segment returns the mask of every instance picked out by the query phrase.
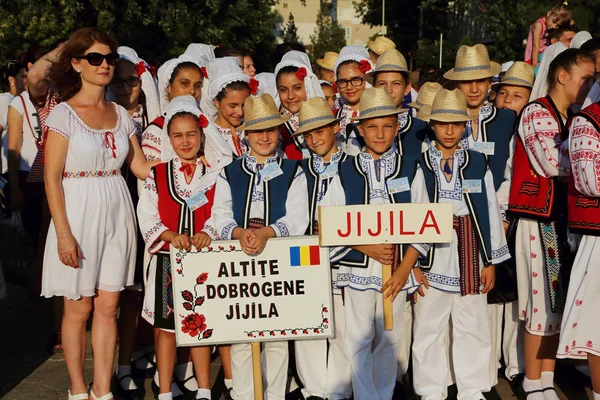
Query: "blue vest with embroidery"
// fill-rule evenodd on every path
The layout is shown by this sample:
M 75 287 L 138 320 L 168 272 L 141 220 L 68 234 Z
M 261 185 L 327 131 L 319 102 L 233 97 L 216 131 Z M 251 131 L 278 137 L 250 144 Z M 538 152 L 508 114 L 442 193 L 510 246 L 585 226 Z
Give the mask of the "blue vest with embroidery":
M 309 206 L 309 225 L 306 234 L 309 235 L 316 235 L 315 224 L 318 210 L 319 174 L 314 168 L 313 157 L 301 160 L 300 164 L 305 174 L 307 182 Z M 344 153 L 338 162 L 338 166 L 342 164 L 349 156 Z
M 464 198 L 470 213 L 479 242 L 482 258 L 485 265 L 491 264 L 491 233 L 489 208 L 487 200 L 487 188 L 485 182 L 485 174 L 488 168 L 488 163 L 485 155 L 471 150 L 465 151 L 465 160 L 464 164 L 460 169 L 460 176 L 461 182 L 465 180 L 477 180 L 481 182 L 481 193 L 463 193 Z M 438 179 L 445 179 L 440 171 L 434 171 L 429 157 L 430 149 L 422 154 L 419 162 L 422 168 L 431 204 L 439 202 Z M 426 270 L 430 268 L 433 264 L 435 253 L 435 246 L 431 246 L 428 257 L 419 259 L 422 268 Z
M 427 139 L 431 140 L 433 132 L 428 126 L 427 123 L 419 119 L 413 117 L 409 114 L 405 114 L 400 116 L 401 119 L 406 117 L 406 121 L 403 127 L 399 127 L 398 134 L 395 141 L 397 151 L 401 155 L 405 155 L 418 158 L 422 150 L 422 143 Z
M 245 157 L 241 157 L 233 162 L 225 168 L 225 174 L 232 190 L 232 205 L 233 217 L 239 227 L 247 228 L 250 220 L 250 210 L 252 199 L 252 192 L 256 179 L 258 179 L 258 172 L 254 172 L 247 167 L 245 161 Z M 283 174 L 273 178 L 264 184 L 264 194 L 265 198 L 264 211 L 264 218 L 266 227 L 286 215 L 286 203 L 289 189 L 294 179 L 299 163 L 298 161 L 278 158 L 276 162 L 279 164 Z
M 370 198 L 368 179 L 368 174 L 360 167 L 360 157 L 349 157 L 346 161 L 339 166 L 339 175 L 345 194 L 346 205 L 360 205 L 369 204 Z M 416 158 L 394 154 L 396 158 L 396 167 L 393 173 L 389 177 L 385 178 L 386 182 L 396 179 L 404 178 L 408 179 L 409 186 L 411 186 L 418 168 L 417 160 Z M 338 262 L 340 266 L 367 268 L 368 266 L 369 257 L 359 251 L 351 250 L 343 259 Z M 394 194 L 388 194 L 391 203 L 411 203 L 411 191 L 398 192 Z M 402 250 L 398 256 L 399 261 L 401 260 L 404 252 Z
M 478 135 L 482 135 L 483 142 L 494 142 L 494 155 L 486 156 L 488 160 L 488 164 L 494 179 L 495 190 L 498 190 L 504 179 L 505 168 L 511 151 L 510 145 L 515 132 L 515 127 L 517 116 L 513 110 L 494 108 L 490 116 L 481 121 L 481 126 Z

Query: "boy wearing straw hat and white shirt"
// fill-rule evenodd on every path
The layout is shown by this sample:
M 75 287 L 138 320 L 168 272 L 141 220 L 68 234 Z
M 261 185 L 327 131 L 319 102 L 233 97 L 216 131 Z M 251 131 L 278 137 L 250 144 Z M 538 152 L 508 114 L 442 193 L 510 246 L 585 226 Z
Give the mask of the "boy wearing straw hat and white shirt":
M 316 62 L 320 69 L 319 74 L 319 78 L 328 82 L 332 85 L 334 85 L 335 81 L 334 66 L 339 53 L 327 51 L 322 59 L 317 59 Z
M 414 385 L 416 393 L 426 400 L 436 400 L 445 398 L 447 375 L 447 329 L 451 316 L 453 329 L 452 342 L 453 365 L 458 389 L 458 399 L 479 400 L 484 398 L 482 393 L 490 390 L 489 366 L 491 353 L 486 294 L 494 285 L 494 265 L 509 258 L 504 232 L 492 176 L 484 154 L 461 148 L 461 138 L 466 122 L 470 120 L 464 95 L 460 90 L 451 91 L 443 89 L 436 93 L 429 120 L 436 137 L 429 149 L 422 154 L 420 162 L 431 202 L 450 203 L 454 205 L 454 238 L 450 244 L 437 244 L 431 247 L 430 253 L 420 263 L 428 282 L 428 287 L 423 298 L 419 299 L 415 305 L 413 356 Z
M 377 63 L 379 57 L 387 50 L 392 49 L 396 49 L 395 43 L 390 39 L 384 36 L 378 36 L 373 40 L 368 40 L 368 49 L 369 55 L 373 64 Z
M 224 240 L 239 240 L 242 248 L 248 254 L 257 254 L 261 252 L 269 239 L 275 237 L 304 235 L 308 226 L 308 208 L 306 179 L 299 162 L 278 157 L 276 151 L 278 143 L 280 126 L 287 121 L 289 117 L 280 115 L 273 99 L 270 95 L 264 94 L 257 97 L 248 97 L 244 103 L 245 121 L 243 127 L 250 151 L 230 164 L 221 174 L 217 182 L 214 205 L 212 212 L 218 234 Z M 288 342 L 269 342 L 264 344 L 264 352 L 263 375 L 266 381 L 265 398 L 271 400 L 283 400 L 285 396 L 288 361 Z M 231 347 L 233 386 L 232 399 L 254 399 L 253 389 L 251 348 L 250 344 L 236 344 Z
M 336 286 L 343 288 L 345 303 L 344 307 L 346 323 L 345 340 L 352 370 L 352 382 L 354 399 L 391 399 L 394 391 L 398 362 L 398 344 L 402 339 L 402 317 L 407 288 L 416 288 L 415 279 L 420 283 L 423 279 L 419 270 L 413 267 L 419 255 L 427 254 L 428 245 L 403 246 L 404 252 L 396 245 L 384 244 L 380 245 L 353 246 L 334 256 L 344 255 L 337 263 L 340 267 Z M 359 156 L 350 158 L 342 163 L 325 196 L 322 205 L 351 205 L 366 204 L 377 205 L 394 203 L 429 202 L 422 173 L 415 159 L 399 155 L 393 148 L 394 139 L 398 132 L 398 110 L 391 96 L 380 88 L 365 89 L 361 102 L 357 127 L 366 144 Z M 394 329 L 386 332 L 383 326 L 383 297 L 381 291 L 393 299 L 399 297 L 393 302 Z M 382 282 L 382 264 L 390 264 L 395 271 L 389 282 Z
M 340 289 L 336 287 L 337 274 L 339 266 L 335 264 L 342 254 L 343 248 L 332 248 L 331 257 L 334 306 L 333 310 L 336 330 L 335 338 L 327 339 L 295 342 L 295 352 L 297 371 L 304 387 L 302 391 L 304 398 L 314 400 L 327 398 L 331 400 L 348 399 L 352 397 L 352 377 L 349 359 L 344 342 L 345 330 L 344 308 Z M 311 157 L 300 161 L 307 180 L 309 205 L 309 226 L 306 234 L 311 235 L 318 235 L 318 208 L 338 171 L 338 167 L 349 157 L 337 146 L 338 123 L 326 100 L 322 98 L 314 98 L 304 102 L 299 112 L 299 128 L 295 134 L 304 136 L 304 142 L 310 151 Z
M 384 88 L 388 94 L 392 95 L 396 107 L 401 109 L 404 97 L 411 91 L 410 75 L 405 58 L 399 51 L 394 48 L 387 50 L 381 54 L 377 61 L 375 69 L 367 75 L 371 78 L 374 87 Z M 399 125 L 399 131 L 395 142 L 397 151 L 402 155 L 406 155 L 417 157 L 426 147 L 422 148 L 423 142 L 426 136 L 427 126 L 424 122 L 414 118 L 407 112 L 403 112 L 398 115 Z

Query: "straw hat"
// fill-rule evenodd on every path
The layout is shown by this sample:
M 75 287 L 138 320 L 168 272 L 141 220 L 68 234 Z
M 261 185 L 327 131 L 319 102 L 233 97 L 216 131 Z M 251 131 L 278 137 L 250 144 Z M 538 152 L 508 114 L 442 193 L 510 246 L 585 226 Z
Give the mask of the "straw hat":
M 430 122 L 430 118 L 432 107 L 431 105 L 424 105 L 417 111 L 416 118 L 425 122 Z
M 392 96 L 387 93 L 384 88 L 367 88 L 362 94 L 359 109 L 359 115 L 353 120 L 361 120 L 379 117 L 383 117 L 392 115 L 396 115 L 406 110 L 396 107 Z
M 405 57 L 397 50 L 393 48 L 384 51 L 379 57 L 377 61 L 375 69 L 367 74 L 372 80 L 378 72 L 400 72 L 405 73 L 409 75 L 409 79 L 413 79 L 413 73 L 409 71 Z
M 534 69 L 531 65 L 521 61 L 517 61 L 507 70 L 504 76 L 501 81 L 493 84 L 492 87 L 499 89 L 499 87 L 503 85 L 518 86 L 532 88 L 534 83 L 535 78 L 535 74 Z
M 430 115 L 430 120 L 445 122 L 465 122 L 473 119 L 469 116 L 468 112 L 466 99 L 462 91 L 457 89 L 453 90 L 440 89 L 437 93 L 434 99 Z
M 338 121 L 333 114 L 330 106 L 324 98 L 316 97 L 303 102 L 298 114 L 299 122 L 299 128 L 293 135 L 299 135 L 320 127 L 326 126 L 334 122 Z
M 255 97 L 251 96 L 247 98 L 244 103 L 244 124 L 238 129 L 243 130 L 261 130 L 276 127 L 281 125 L 288 121 L 290 117 L 286 116 L 280 114 L 273 98 L 267 94 L 263 94 Z
M 319 67 L 326 70 L 332 71 L 334 70 L 334 66 L 339 54 L 335 52 L 326 52 L 323 58 L 316 61 Z
M 425 105 L 431 106 L 436 94 L 442 87 L 439 83 L 435 82 L 426 82 L 420 87 L 417 98 L 414 102 L 408 104 L 408 106 L 415 108 L 419 110 Z
M 389 49 L 395 49 L 396 47 L 395 43 L 387 37 L 381 36 L 377 36 L 375 40 L 368 40 L 368 48 L 373 52 L 378 55 L 382 55 L 382 53 Z
M 474 46 L 468 46 L 464 45 L 459 48 L 456 55 L 455 63 L 455 67 L 444 74 L 445 79 L 459 81 L 465 81 L 481 79 L 495 76 L 501 72 L 501 65 L 495 62 L 490 61 L 488 52 L 486 47 L 480 43 Z

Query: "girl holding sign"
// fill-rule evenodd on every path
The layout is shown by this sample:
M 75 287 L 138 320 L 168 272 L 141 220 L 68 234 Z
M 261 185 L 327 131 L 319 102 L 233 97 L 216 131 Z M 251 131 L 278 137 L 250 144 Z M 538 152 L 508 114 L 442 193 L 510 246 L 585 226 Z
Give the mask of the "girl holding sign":
M 420 162 L 431 202 L 454 204 L 454 237 L 452 242 L 432 246 L 427 258 L 420 261 L 429 285 L 415 307 L 413 356 L 414 386 L 416 393 L 424 398 L 443 399 L 447 384 L 447 347 L 445 343 L 450 317 L 453 323 L 452 348 L 454 369 L 458 388 L 458 398 L 484 399 L 482 392 L 490 391 L 489 365 L 491 353 L 486 294 L 494 287 L 495 265 L 511 257 L 506 242 L 492 174 L 483 154 L 461 148 L 461 139 L 466 123 L 470 118 L 465 97 L 461 91 L 440 89 L 435 96 L 430 117 L 435 139 L 428 150 L 422 154 Z
M 159 381 L 159 400 L 169 400 L 173 398 L 171 386 L 176 355 L 175 324 L 173 301 L 172 275 L 169 250 L 171 245 L 183 250 L 206 247 L 216 235 L 210 219 L 214 195 L 214 186 L 220 170 L 231 160 L 231 152 L 217 130 L 198 109 L 196 100 L 191 96 L 181 96 L 174 99 L 169 105 L 165 119 L 165 130 L 176 155 L 171 161 L 157 165 L 151 170 L 139 200 L 138 215 L 147 250 L 157 261 L 150 266 L 147 276 L 145 307 L 152 308 L 151 312 L 154 316 L 154 327 L 160 329 L 155 348 Z M 191 351 L 198 386 L 197 399 L 210 399 L 210 365 L 211 347 L 193 347 Z M 201 156 L 201 147 L 206 152 L 208 161 L 205 165 Z

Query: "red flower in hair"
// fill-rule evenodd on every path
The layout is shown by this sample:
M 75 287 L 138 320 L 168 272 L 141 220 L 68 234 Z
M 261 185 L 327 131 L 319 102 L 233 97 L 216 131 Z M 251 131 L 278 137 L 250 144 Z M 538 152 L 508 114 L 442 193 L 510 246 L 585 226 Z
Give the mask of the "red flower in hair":
M 201 113 L 198 120 L 198 124 L 197 124 L 199 128 L 205 128 L 207 127 L 209 122 L 208 121 L 206 117 L 202 114 Z
M 157 73 L 157 68 L 154 66 L 150 65 L 149 68 L 149 70 L 152 76 L 155 77 L 156 77 Z
M 303 81 L 304 79 L 307 75 L 307 71 L 305 67 L 300 67 L 296 72 L 296 76 L 299 80 Z
M 251 95 L 256 95 L 258 91 L 259 85 L 259 81 L 253 78 L 251 78 L 249 82 L 250 91 Z
M 335 93 L 337 94 L 338 92 L 338 88 L 336 83 L 333 83 L 333 87 L 332 85 L 334 92 Z
M 208 77 L 207 71 L 205 67 L 201 67 L 200 69 L 203 77 L 205 78 L 209 78 Z
M 146 73 L 146 68 L 143 61 L 139 61 L 135 66 L 136 70 L 136 72 L 140 78 L 145 71 Z
M 365 74 L 372 69 L 370 62 L 367 60 L 361 60 L 359 64 L 360 64 L 359 69 L 363 74 Z

